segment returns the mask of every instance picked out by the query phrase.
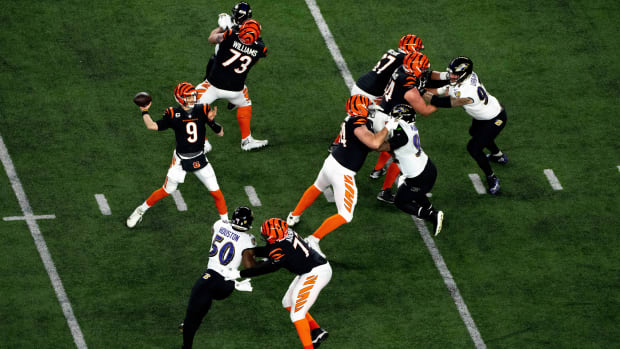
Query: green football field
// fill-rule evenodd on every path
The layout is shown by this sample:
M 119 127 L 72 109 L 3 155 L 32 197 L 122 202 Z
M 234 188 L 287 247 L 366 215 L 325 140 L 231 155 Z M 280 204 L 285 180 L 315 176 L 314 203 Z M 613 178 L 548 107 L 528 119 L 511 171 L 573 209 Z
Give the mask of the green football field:
M 422 145 L 439 170 L 431 201 L 446 214 L 441 235 L 429 238 L 427 228 L 393 206 L 375 200 L 383 181 L 368 178 L 378 154 L 372 152 L 356 179 L 360 194 L 353 221 L 330 233 L 320 244 L 333 267 L 333 276 L 310 312 L 331 335 L 321 348 L 618 348 L 620 335 L 620 120 L 618 115 L 620 6 L 616 1 L 431 2 L 351 0 L 250 0 L 270 55 L 253 68 L 246 83 L 253 102 L 252 136 L 269 140 L 268 148 L 243 153 L 235 113 L 226 109 L 226 101 L 218 101 L 218 120 L 224 127 L 225 137 L 209 136 L 214 149 L 208 154 L 231 213 L 237 205 L 251 205 L 255 216 L 253 232 L 257 237 L 261 221 L 272 216 L 285 217 L 317 175 L 342 119 L 349 90 L 344 76 L 360 77 L 407 32 L 421 36 L 433 70 L 443 71 L 453 56 L 468 55 L 486 88 L 505 106 L 509 120 L 497 143 L 511 160 L 506 166 L 493 164 L 502 186 L 500 195 L 478 194 L 468 175 L 484 176 L 465 149 L 471 119 L 462 108 L 444 109 L 418 120 Z M 235 1 L 38 1 L 1 0 L 0 27 L 0 219 L 0 348 L 181 348 L 182 338 L 176 327 L 183 319 L 191 287 L 207 266 L 211 225 L 219 218 L 210 194 L 192 174 L 178 187 L 188 210 L 180 210 L 171 196 L 154 205 L 135 229 L 125 227 L 127 216 L 163 183 L 174 146 L 174 133 L 147 131 L 132 97 L 141 90 L 153 95 L 153 117 L 174 104 L 173 89 L 181 81 L 200 83 L 213 48 L 206 40 L 220 12 L 229 12 Z M 236 292 L 228 299 L 214 303 L 196 337 L 195 348 L 301 348 L 297 333 L 280 301 L 294 275 L 283 271 L 253 279 L 254 292 Z M 312 233 L 337 207 L 322 196 L 305 213 L 296 229 L 303 237 Z M 310 9 L 319 10 L 326 25 L 318 25 Z M 246 190 L 254 188 L 258 201 L 251 202 Z M 102 197 L 111 211 L 100 208 Z

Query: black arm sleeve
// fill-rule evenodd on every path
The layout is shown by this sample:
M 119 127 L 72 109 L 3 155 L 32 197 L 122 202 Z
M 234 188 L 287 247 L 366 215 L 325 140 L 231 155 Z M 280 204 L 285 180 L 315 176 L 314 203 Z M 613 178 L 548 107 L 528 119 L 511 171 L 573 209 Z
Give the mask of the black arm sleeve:
M 266 258 L 268 257 L 268 253 L 269 251 L 266 246 L 262 246 L 260 247 L 255 247 L 254 249 L 254 253 L 256 257 L 262 257 Z
M 389 139 L 388 143 L 390 144 L 390 151 L 393 151 L 400 147 L 408 143 L 408 138 L 405 132 L 399 127 L 398 128 L 394 130 L 394 132 L 393 136 Z
M 281 267 L 281 263 L 274 263 L 270 260 L 269 260 L 259 264 L 252 268 L 246 269 L 240 271 L 240 277 L 252 277 L 267 274 L 279 270 Z
M 218 124 L 218 123 L 214 121 L 209 121 L 207 118 L 207 124 L 215 133 L 219 133 L 221 131 L 222 127 L 222 126 Z
M 450 108 L 452 107 L 451 102 L 451 97 L 449 96 L 442 96 L 434 95 L 431 99 L 430 104 L 439 108 Z

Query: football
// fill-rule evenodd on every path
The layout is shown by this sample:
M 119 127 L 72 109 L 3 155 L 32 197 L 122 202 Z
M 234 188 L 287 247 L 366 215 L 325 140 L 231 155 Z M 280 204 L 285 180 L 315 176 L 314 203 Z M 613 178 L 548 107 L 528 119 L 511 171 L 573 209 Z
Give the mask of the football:
M 133 99 L 134 103 L 140 107 L 144 107 L 148 105 L 152 100 L 152 99 L 149 93 L 145 92 L 140 92 L 135 95 Z

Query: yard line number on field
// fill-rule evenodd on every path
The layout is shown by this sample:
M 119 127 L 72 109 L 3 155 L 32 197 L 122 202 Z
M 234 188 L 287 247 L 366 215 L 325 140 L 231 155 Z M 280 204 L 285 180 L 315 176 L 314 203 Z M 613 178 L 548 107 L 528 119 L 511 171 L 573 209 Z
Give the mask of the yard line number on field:
M 37 223 L 37 216 L 33 215 L 32 209 L 18 177 L 15 168 L 1 135 L 0 136 L 0 159 L 4 167 L 22 211 L 24 215 L 24 219 L 28 226 L 38 251 L 51 282 L 69 327 L 75 343 L 79 349 L 83 349 L 87 348 L 83 335 L 74 314 L 70 303 L 59 275 L 54 264 L 44 238 Z
M 442 258 L 434 242 L 425 226 L 421 221 L 420 224 L 416 223 L 422 236 L 445 283 L 449 290 L 461 317 L 465 324 L 477 349 L 487 348 L 470 314 L 464 301 L 458 291 L 456 284 Z M 351 75 L 336 43 L 325 21 L 315 0 L 306 0 L 306 3 L 321 33 L 332 56 L 338 67 L 349 89 L 353 86 L 354 81 Z M 425 238 L 425 232 L 429 239 Z

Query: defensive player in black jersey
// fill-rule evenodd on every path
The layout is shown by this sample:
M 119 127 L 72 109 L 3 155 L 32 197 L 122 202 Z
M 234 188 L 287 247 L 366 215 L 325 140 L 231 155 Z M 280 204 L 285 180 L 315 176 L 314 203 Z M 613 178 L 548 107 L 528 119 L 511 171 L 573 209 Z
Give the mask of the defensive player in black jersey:
M 328 261 L 308 245 L 296 232 L 289 228 L 286 222 L 279 218 L 270 218 L 261 225 L 261 236 L 266 242 L 266 246 L 254 248 L 254 252 L 257 257 L 267 257 L 267 260 L 249 269 L 244 269 L 238 273 L 237 277 L 252 277 L 269 273 L 284 268 L 296 275 L 282 300 L 283 307 L 289 311 L 291 320 L 296 328 L 304 349 L 318 348 L 321 342 L 327 338 L 328 333 L 320 327 L 310 314 L 309 310 L 315 302 L 320 292 L 330 281 L 332 274 L 332 270 Z
M 369 112 L 368 108 L 372 103 L 368 97 L 361 95 L 354 95 L 347 100 L 346 107 L 347 116 L 341 125 L 340 140 L 337 146 L 326 159 L 314 183 L 308 187 L 294 209 L 287 218 L 288 225 L 292 226 L 299 222 L 302 212 L 311 205 L 320 194 L 330 186 L 333 190 L 338 213 L 324 220 L 321 226 L 310 236 L 306 240 L 313 248 L 322 254 L 318 244 L 321 239 L 339 226 L 352 220 L 354 211 L 357 201 L 358 193 L 355 181 L 355 176 L 363 164 L 369 152 L 373 150 L 379 151 L 389 132 L 395 128 L 397 123 L 390 119 L 381 131 L 374 133 L 367 128 Z
M 220 44 L 212 69 L 208 74 L 207 79 L 197 86 L 198 98 L 198 103 L 210 104 L 219 99 L 225 99 L 237 107 L 237 120 L 239 124 L 241 133 L 241 148 L 246 151 L 266 146 L 269 141 L 254 139 L 251 134 L 250 123 L 252 112 L 252 104 L 245 81 L 250 70 L 259 60 L 267 56 L 267 48 L 260 38 L 261 28 L 260 24 L 252 19 L 248 19 L 240 26 L 238 34 L 232 29 L 224 30 L 218 27 L 213 30 L 208 39 L 211 44 Z
M 217 108 L 212 109 L 206 104 L 196 104 L 196 90 L 190 83 L 182 82 L 177 85 L 174 92 L 175 98 L 181 107 L 170 107 L 165 110 L 161 120 L 153 121 L 148 111 L 152 102 L 141 108 L 144 123 L 148 130 L 161 131 L 173 129 L 175 133 L 176 147 L 173 153 L 172 163 L 168 171 L 163 187 L 153 192 L 144 203 L 137 207 L 125 222 L 129 228 L 133 228 L 142 218 L 145 212 L 157 202 L 175 191 L 179 183 L 183 183 L 187 172 L 193 172 L 205 186 L 213 197 L 220 216 L 223 221 L 228 221 L 227 209 L 224 197 L 219 187 L 215 173 L 211 164 L 207 159 L 204 151 L 206 124 L 219 136 L 223 136 L 223 127 L 213 120 L 217 113 Z

